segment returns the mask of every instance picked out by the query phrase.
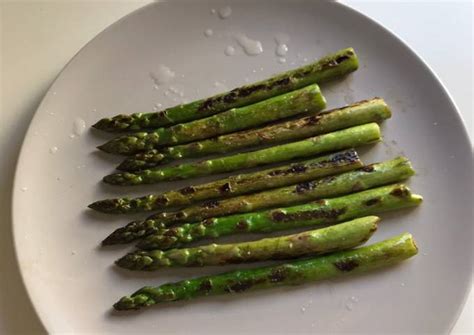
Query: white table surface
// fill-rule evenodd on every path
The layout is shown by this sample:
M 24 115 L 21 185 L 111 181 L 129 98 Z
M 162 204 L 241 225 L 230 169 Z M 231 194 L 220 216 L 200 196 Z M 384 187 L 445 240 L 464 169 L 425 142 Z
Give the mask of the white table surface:
M 11 233 L 11 191 L 15 165 L 23 137 L 36 108 L 47 89 L 62 68 L 79 49 L 103 29 L 121 17 L 151 1 L 122 1 L 114 0 L 102 1 L 84 0 L 80 1 L 60 0 L 44 2 L 32 1 L 10 1 L 0 0 L 0 76 L 0 154 L 0 286 L 0 334 L 40 334 L 45 332 L 29 301 L 22 283 L 15 258 Z M 473 136 L 473 63 L 472 28 L 473 6 L 471 1 L 453 3 L 449 1 L 376 2 L 372 1 L 343 1 L 354 8 L 377 20 L 396 33 L 421 55 L 440 77 L 450 92 L 460 110 L 472 140 Z M 451 334 L 473 334 L 473 289 L 463 311 Z

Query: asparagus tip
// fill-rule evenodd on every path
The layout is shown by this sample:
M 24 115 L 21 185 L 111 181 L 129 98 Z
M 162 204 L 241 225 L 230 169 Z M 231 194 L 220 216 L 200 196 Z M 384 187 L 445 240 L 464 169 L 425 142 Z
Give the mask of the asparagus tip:
M 112 174 L 104 176 L 102 179 L 103 182 L 108 184 L 115 185 L 117 184 L 117 177 L 122 174 L 118 173 L 116 174 Z
M 96 147 L 96 148 L 100 150 L 105 152 L 110 153 L 110 151 L 108 149 L 107 143 L 105 143 L 103 144 Z
M 112 199 L 105 199 L 107 200 L 102 200 L 96 201 L 88 205 L 87 207 L 93 210 L 98 211 L 104 213 L 111 214 L 118 213 L 117 208 L 117 202 Z
M 102 241 L 101 244 L 103 246 L 114 245 L 124 243 L 121 238 L 119 231 L 120 231 L 120 227 L 117 232 L 117 230 L 113 232 Z
M 97 201 L 92 203 L 86 206 L 89 208 L 95 210 L 100 211 L 101 207 L 99 203 L 101 202 L 99 201 Z

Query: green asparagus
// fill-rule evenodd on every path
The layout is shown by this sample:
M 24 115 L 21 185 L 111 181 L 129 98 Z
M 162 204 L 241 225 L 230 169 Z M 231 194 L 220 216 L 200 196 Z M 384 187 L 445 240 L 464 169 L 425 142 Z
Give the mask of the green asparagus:
M 232 176 L 201 185 L 189 186 L 176 191 L 170 191 L 159 194 L 152 194 L 132 199 L 128 198 L 108 199 L 95 202 L 88 206 L 92 209 L 107 213 L 121 214 L 164 209 L 165 208 L 189 205 L 195 202 L 220 197 L 224 198 L 292 184 L 311 180 L 316 178 L 348 171 L 361 167 L 362 163 L 354 149 L 335 153 L 309 160 L 256 172 Z
M 175 106 L 156 113 L 139 113 L 128 115 L 118 115 L 114 117 L 102 119 L 93 126 L 98 129 L 111 132 L 130 131 L 161 127 L 202 118 L 233 108 L 248 105 L 263 100 L 316 83 L 322 83 L 348 74 L 358 69 L 358 60 L 353 48 L 341 50 L 334 54 L 326 56 L 318 61 L 253 84 L 243 86 L 221 94 L 205 99 L 198 100 L 187 104 Z
M 149 132 L 140 132 L 121 136 L 111 140 L 98 148 L 109 153 L 130 155 L 162 146 L 172 145 L 194 141 L 253 127 L 301 113 L 320 111 L 326 107 L 326 102 L 317 85 L 313 84 L 309 86 L 258 102 L 254 104 L 232 109 L 209 117 L 185 123 L 178 124 L 167 128 L 159 128 Z
M 398 158 L 391 161 L 368 166 L 358 170 L 344 173 L 336 176 L 332 176 L 268 191 L 232 198 L 220 201 L 209 201 L 197 206 L 188 207 L 174 212 L 165 212 L 154 214 L 144 221 L 134 221 L 114 231 L 105 241 L 107 245 L 112 241 L 130 241 L 156 232 L 173 224 L 207 219 L 212 217 L 221 216 L 237 213 L 245 213 L 261 209 L 299 203 L 320 198 L 337 196 L 399 181 L 405 179 L 414 174 L 413 170 L 409 162 L 404 158 Z
M 166 251 L 157 250 L 147 251 L 137 251 L 130 253 L 115 262 L 118 266 L 132 270 L 154 271 L 163 267 L 220 265 L 281 259 L 289 259 L 304 256 L 321 254 L 353 248 L 366 242 L 376 230 L 379 218 L 375 216 L 369 216 L 333 226 L 321 229 L 307 231 L 300 233 L 286 236 L 262 239 L 257 241 L 227 244 L 212 244 L 199 247 L 180 249 L 174 249 Z
M 217 275 L 195 278 L 174 283 L 165 284 L 158 287 L 144 287 L 129 296 L 122 297 L 113 307 L 117 310 L 123 310 L 138 309 L 164 302 L 187 300 L 198 297 L 232 293 L 240 293 L 253 290 L 289 285 L 297 285 L 315 281 L 348 275 L 361 273 L 398 263 L 417 254 L 418 249 L 410 233 L 405 233 L 398 236 L 370 245 L 353 250 L 336 252 L 328 255 L 299 260 L 284 264 L 229 272 Z
M 270 145 L 297 140 L 321 134 L 371 122 L 379 122 L 392 116 L 390 110 L 383 99 L 376 98 L 366 101 L 362 101 L 352 105 L 318 114 L 317 113 L 297 119 L 283 122 L 256 129 L 247 130 L 197 142 L 159 149 L 155 149 L 144 153 L 139 153 L 125 160 L 118 166 L 119 170 L 131 172 L 154 167 L 163 163 L 184 158 L 193 158 L 217 153 L 222 154 L 241 149 L 259 145 Z
M 110 184 L 121 185 L 131 185 L 150 184 L 165 181 L 183 179 L 238 170 L 267 164 L 280 162 L 317 155 L 326 152 L 339 150 L 375 142 L 380 140 L 380 128 L 375 122 L 363 125 L 357 126 L 309 138 L 301 141 L 285 144 L 255 151 L 237 154 L 203 161 L 196 163 L 189 163 L 176 166 L 157 168 L 145 170 L 135 173 L 130 173 L 126 172 L 109 175 L 104 177 L 103 181 Z
M 148 234 L 177 223 L 190 222 L 237 213 L 244 213 L 266 208 L 293 204 L 325 197 L 337 196 L 367 189 L 403 180 L 415 173 L 408 160 L 402 156 L 393 160 L 371 165 L 352 171 L 347 172 L 334 176 L 330 176 L 268 191 L 221 200 L 210 200 L 201 204 L 189 207 L 173 212 L 163 212 L 152 215 L 144 221 L 135 221 L 113 232 L 110 238 L 115 239 L 125 235 L 130 238 L 134 236 L 141 237 L 147 232 Z
M 413 195 L 406 186 L 395 184 L 336 198 L 325 199 L 298 206 L 269 210 L 253 213 L 242 214 L 209 219 L 196 223 L 185 224 L 181 226 L 168 229 L 155 230 L 156 232 L 140 241 L 137 246 L 146 250 L 175 248 L 190 242 L 208 238 L 215 238 L 228 235 L 246 233 L 266 233 L 294 228 L 328 224 L 346 221 L 358 217 L 377 214 L 382 212 L 416 206 L 420 204 L 422 200 L 421 196 Z M 128 236 L 124 236 L 123 240 L 115 240 L 116 243 L 126 243 Z

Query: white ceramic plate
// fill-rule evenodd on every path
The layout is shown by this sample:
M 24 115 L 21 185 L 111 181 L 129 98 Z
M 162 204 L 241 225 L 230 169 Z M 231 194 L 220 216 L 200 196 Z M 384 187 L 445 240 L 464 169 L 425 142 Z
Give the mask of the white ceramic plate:
M 113 25 L 88 44 L 64 69 L 45 97 L 32 122 L 23 146 L 16 175 L 14 198 L 14 228 L 19 264 L 34 305 L 48 332 L 206 333 L 327 333 L 334 332 L 415 333 L 448 332 L 461 308 L 471 280 L 472 251 L 471 148 L 463 124 L 449 95 L 427 65 L 394 35 L 364 16 L 340 4 L 313 1 L 287 2 L 260 1 L 253 3 L 230 3 L 231 15 L 224 20 L 210 10 L 224 7 L 223 3 L 164 3 L 147 6 Z M 223 90 L 222 84 L 230 88 L 288 69 L 348 46 L 355 47 L 362 67 L 346 80 L 322 87 L 331 108 L 375 96 L 383 96 L 393 109 L 393 118 L 383 125 L 384 142 L 370 149 L 363 156 L 366 162 L 382 160 L 403 153 L 411 159 L 418 173 L 410 182 L 413 190 L 426 198 L 424 204 L 418 209 L 385 216 L 375 241 L 406 231 L 413 232 L 421 251 L 416 258 L 393 268 L 349 279 L 229 297 L 208 298 L 188 303 L 175 303 L 127 315 L 111 313 L 110 306 L 120 297 L 140 287 L 205 273 L 214 273 L 227 269 L 214 267 L 207 269 L 177 269 L 150 274 L 119 272 L 110 264 L 124 252 L 124 248 L 100 249 L 97 243 L 110 232 L 130 219 L 94 214 L 84 209 L 92 200 L 124 194 L 124 189 L 106 187 L 98 181 L 119 161 L 97 153 L 93 148 L 105 140 L 105 135 L 88 131 L 71 139 L 76 118 L 84 120 L 88 126 L 103 116 L 136 111 L 151 111 L 157 102 L 169 107 L 184 99 L 177 94 L 163 94 L 169 84 L 184 93 L 184 98 L 190 100 Z M 262 42 L 264 53 L 253 57 L 245 55 L 232 37 L 232 33 L 243 33 Z M 149 73 L 158 70 L 160 64 L 169 67 L 176 75 L 170 83 L 156 89 Z M 275 36 L 281 33 L 289 35 L 287 62 L 281 65 L 275 54 Z M 236 48 L 235 56 L 225 56 L 224 51 L 229 44 Z M 154 187 L 128 189 L 130 194 L 139 194 Z M 213 36 L 205 37 L 205 29 L 213 29 Z M 154 188 L 164 189 L 174 184 Z

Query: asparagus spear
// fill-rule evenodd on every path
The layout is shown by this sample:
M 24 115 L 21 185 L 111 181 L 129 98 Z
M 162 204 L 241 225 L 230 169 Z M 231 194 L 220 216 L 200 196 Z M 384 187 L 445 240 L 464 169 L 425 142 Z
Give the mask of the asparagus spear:
M 341 195 L 374 187 L 399 181 L 407 178 L 415 173 L 409 161 L 403 157 L 399 157 L 390 161 L 369 165 L 359 169 L 343 173 L 339 175 L 326 177 L 294 185 L 248 195 L 241 196 L 223 200 L 212 200 L 173 212 L 163 212 L 152 215 L 142 222 L 134 221 L 123 227 L 118 229 L 111 234 L 110 238 L 115 239 L 125 235 L 140 237 L 166 227 L 176 223 L 189 222 L 237 213 L 249 212 L 261 209 L 298 203 L 321 198 Z
M 221 94 L 205 99 L 198 100 L 187 104 L 175 106 L 156 113 L 139 113 L 128 115 L 118 115 L 114 117 L 102 119 L 93 126 L 98 129 L 111 132 L 124 131 L 133 131 L 150 128 L 155 128 L 198 119 L 233 108 L 255 103 L 311 84 L 325 82 L 345 75 L 356 70 L 358 66 L 358 60 L 353 48 L 348 48 L 327 56 L 318 61 L 287 72 L 276 75 L 268 79 L 252 84 L 243 86 Z
M 120 214 L 156 210 L 171 207 L 189 205 L 194 202 L 220 197 L 224 198 L 292 184 L 306 181 L 355 169 L 361 167 L 362 163 L 354 149 L 335 153 L 309 160 L 256 172 L 237 175 L 200 185 L 186 187 L 176 191 L 171 191 L 159 194 L 152 194 L 137 198 L 130 199 L 128 198 L 108 199 L 95 202 L 89 205 L 90 208 L 107 213 Z
M 395 184 L 336 198 L 325 199 L 298 206 L 269 210 L 253 213 L 242 214 L 208 219 L 200 222 L 187 224 L 174 228 L 157 230 L 155 234 L 149 236 L 140 241 L 137 246 L 142 249 L 166 249 L 178 247 L 187 243 L 203 239 L 242 233 L 265 233 L 295 228 L 327 224 L 346 221 L 358 217 L 371 215 L 387 211 L 417 206 L 422 202 L 421 196 L 415 195 L 404 185 Z M 104 244 L 126 243 L 129 236 L 124 235 L 122 240 L 108 241 Z
M 317 113 L 297 119 L 283 122 L 256 129 L 252 129 L 230 134 L 222 135 L 216 138 L 176 146 L 153 150 L 143 153 L 139 153 L 125 160 L 118 166 L 119 170 L 132 172 L 153 167 L 163 163 L 184 158 L 202 157 L 206 155 L 218 153 L 222 154 L 252 146 L 276 144 L 284 142 L 297 140 L 325 133 L 371 122 L 379 122 L 392 116 L 390 110 L 383 99 L 375 98 L 367 101 L 362 101 L 349 106 L 317 114 Z
M 174 249 L 166 251 L 157 250 L 147 251 L 136 251 L 128 254 L 116 261 L 118 266 L 132 270 L 139 270 L 152 271 L 163 267 L 180 266 L 195 266 L 218 265 L 281 259 L 289 259 L 304 256 L 321 254 L 353 248 L 366 242 L 376 230 L 379 218 L 375 216 L 368 216 L 330 227 L 280 237 L 268 238 L 250 242 L 236 243 L 219 245 L 213 244 L 199 247 L 180 249 Z
M 160 146 L 184 143 L 211 137 L 253 127 L 276 120 L 306 112 L 317 112 L 325 108 L 326 102 L 317 85 L 313 84 L 309 86 L 258 102 L 254 104 L 232 109 L 209 117 L 185 123 L 178 124 L 167 128 L 159 128 L 149 132 L 140 132 L 117 137 L 97 148 L 110 153 L 130 155 L 135 153 L 152 149 Z
M 121 185 L 131 185 L 150 184 L 165 181 L 183 179 L 219 173 L 227 172 L 273 163 L 288 161 L 294 159 L 312 156 L 326 152 L 339 150 L 375 142 L 380 140 L 380 128 L 375 122 L 363 125 L 357 126 L 338 131 L 309 138 L 301 141 L 285 144 L 255 151 L 237 154 L 203 161 L 196 163 L 189 163 L 176 166 L 150 169 L 134 173 L 127 172 L 112 174 L 104 177 L 103 181 L 110 184 Z
M 353 274 L 363 273 L 378 268 L 388 266 L 409 258 L 417 254 L 418 250 L 411 234 L 405 233 L 398 236 L 367 246 L 352 250 L 337 252 L 329 255 L 300 260 L 284 264 L 229 272 L 217 275 L 200 277 L 173 283 L 164 284 L 158 287 L 144 287 L 129 296 L 122 297 L 113 307 L 117 310 L 123 310 L 138 309 L 160 303 L 181 300 L 187 300 L 198 297 L 232 293 L 240 293 L 253 290 L 290 285 L 297 285 L 320 280 Z

